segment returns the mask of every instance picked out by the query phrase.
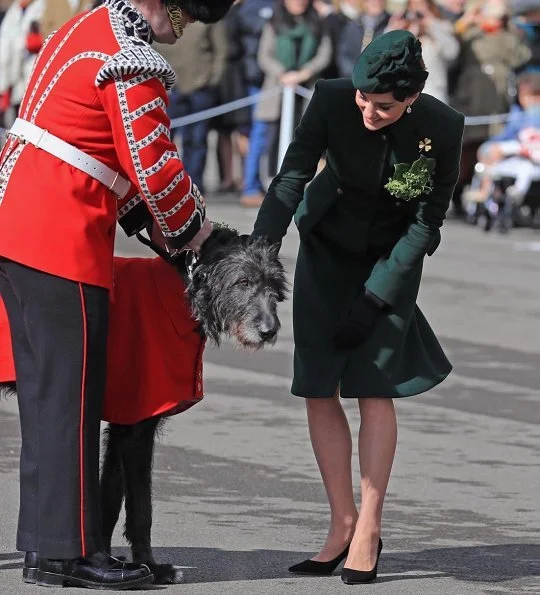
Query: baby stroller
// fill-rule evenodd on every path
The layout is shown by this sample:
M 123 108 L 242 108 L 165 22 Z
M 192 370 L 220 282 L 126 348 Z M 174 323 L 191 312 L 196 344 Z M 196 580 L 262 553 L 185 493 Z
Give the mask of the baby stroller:
M 538 227 L 540 222 L 540 180 L 533 181 L 525 196 L 514 193 L 516 178 L 507 171 L 499 174 L 479 162 L 475 168 L 475 174 L 471 184 L 464 193 L 466 216 L 468 222 L 482 227 L 485 232 L 495 229 L 502 233 L 506 233 L 513 227 Z
M 495 228 L 501 233 L 507 233 L 520 217 L 519 208 L 510 190 L 514 184 L 516 178 L 508 176 L 489 176 L 489 184 L 486 190 L 486 180 L 481 180 L 485 175 L 485 166 L 479 162 L 475 168 L 475 175 L 469 188 L 465 191 L 464 196 L 466 203 L 466 219 L 470 224 L 481 226 L 486 233 Z

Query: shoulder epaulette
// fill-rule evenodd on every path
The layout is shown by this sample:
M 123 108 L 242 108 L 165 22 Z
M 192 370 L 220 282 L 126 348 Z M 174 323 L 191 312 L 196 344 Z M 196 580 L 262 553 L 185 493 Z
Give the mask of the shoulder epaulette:
M 102 67 L 99 71 L 96 78 L 96 87 L 108 80 L 119 79 L 127 75 L 133 75 L 148 74 L 160 78 L 168 91 L 174 86 L 176 80 L 176 76 L 172 68 L 166 60 L 156 51 L 146 44 L 144 44 L 122 49 L 111 57 Z

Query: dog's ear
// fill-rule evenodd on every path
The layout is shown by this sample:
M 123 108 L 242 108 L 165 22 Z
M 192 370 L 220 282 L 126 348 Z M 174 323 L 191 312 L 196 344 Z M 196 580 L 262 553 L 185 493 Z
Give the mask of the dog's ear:
M 235 231 L 228 228 L 220 227 L 216 227 L 202 245 L 199 256 L 200 261 L 208 263 L 212 262 L 221 258 L 224 250 L 236 242 L 239 234 Z
M 281 242 L 277 242 L 273 244 L 272 244 L 269 251 L 270 258 L 273 260 L 277 259 L 281 248 Z
M 223 245 L 229 243 L 238 237 L 238 233 L 234 230 L 228 228 L 222 227 L 215 227 L 206 242 L 211 242 L 217 245 Z

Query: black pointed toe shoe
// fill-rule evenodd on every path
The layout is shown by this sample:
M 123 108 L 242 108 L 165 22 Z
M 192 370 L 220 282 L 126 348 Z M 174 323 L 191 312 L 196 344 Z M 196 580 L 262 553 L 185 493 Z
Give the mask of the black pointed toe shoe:
M 38 566 L 38 557 L 37 552 L 33 551 L 34 552 L 26 552 L 24 561 L 23 572 L 23 581 L 27 583 L 35 583 L 37 574 Z
M 341 575 L 342 582 L 348 585 L 362 584 L 371 582 L 376 579 L 378 563 L 383 546 L 382 540 L 379 538 L 377 558 L 374 568 L 369 571 L 360 571 L 343 567 Z
M 309 559 L 290 567 L 289 571 L 296 574 L 318 576 L 326 576 L 331 575 L 340 563 L 347 557 L 349 549 L 347 545 L 346 549 L 335 558 L 329 561 L 323 562 L 311 560 Z
M 123 562 L 103 552 L 99 552 L 90 556 L 74 559 L 56 560 L 40 558 L 37 573 L 36 584 L 43 586 L 54 586 L 61 587 L 74 586 L 106 590 L 121 590 L 144 586 L 153 583 L 153 575 L 146 565 Z

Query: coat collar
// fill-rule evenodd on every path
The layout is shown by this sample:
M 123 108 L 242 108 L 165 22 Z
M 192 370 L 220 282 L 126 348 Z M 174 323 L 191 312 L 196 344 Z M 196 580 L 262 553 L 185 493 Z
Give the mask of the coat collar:
M 413 106 L 411 113 L 405 112 L 400 119 L 388 127 L 388 131 L 396 140 L 406 138 L 412 134 L 416 128 L 419 115 L 419 106 L 418 105 L 416 111 Z
M 105 0 L 103 4 L 111 10 L 115 11 L 121 14 L 124 18 L 132 27 L 137 37 L 150 44 L 152 43 L 153 39 L 152 31 L 150 25 L 140 11 L 128 0 Z

